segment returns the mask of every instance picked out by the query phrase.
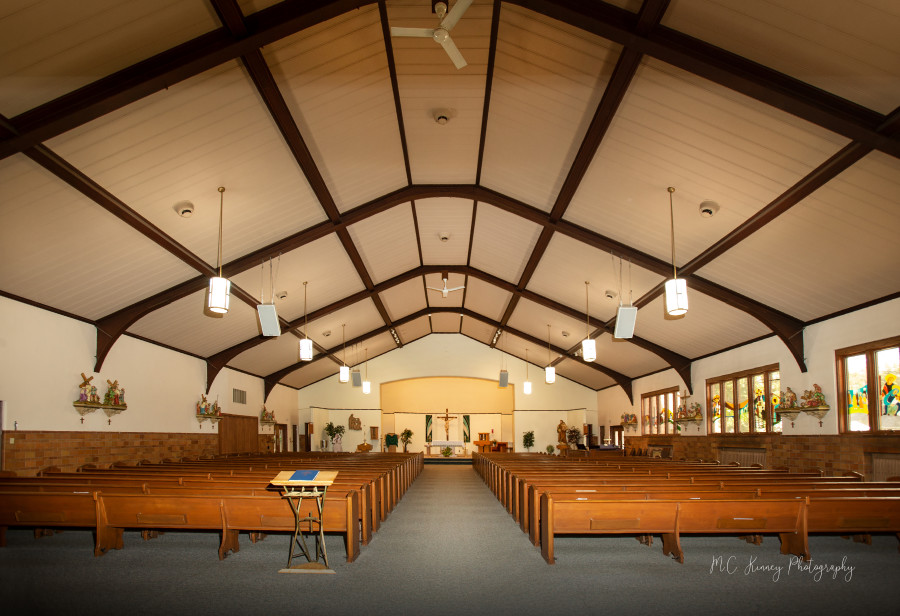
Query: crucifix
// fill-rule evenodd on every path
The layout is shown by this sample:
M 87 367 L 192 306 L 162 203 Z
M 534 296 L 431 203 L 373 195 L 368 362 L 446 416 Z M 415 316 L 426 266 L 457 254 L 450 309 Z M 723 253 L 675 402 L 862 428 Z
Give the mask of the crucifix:
M 445 416 L 437 416 L 438 419 L 442 419 L 445 424 L 445 440 L 449 441 L 449 423 L 450 419 L 456 418 L 456 416 L 449 416 L 449 409 L 445 409 Z

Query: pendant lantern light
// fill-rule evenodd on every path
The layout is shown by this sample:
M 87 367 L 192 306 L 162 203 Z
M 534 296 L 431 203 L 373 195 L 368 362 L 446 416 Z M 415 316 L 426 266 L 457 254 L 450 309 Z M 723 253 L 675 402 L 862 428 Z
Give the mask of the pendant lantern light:
M 582 343 L 582 357 L 585 362 L 593 362 L 596 358 L 596 341 L 590 338 L 589 313 L 589 295 L 588 291 L 589 285 L 589 281 L 585 281 L 586 293 L 586 336 Z
M 685 314 L 688 310 L 688 300 L 686 283 L 685 279 L 681 279 L 677 278 L 677 273 L 675 255 L 674 214 L 672 195 L 675 191 L 675 187 L 668 187 L 670 206 L 671 240 L 672 263 L 673 271 L 673 278 L 666 281 L 665 286 L 666 310 L 670 316 L 680 316 Z
M 343 348 L 342 355 L 342 364 L 339 370 L 339 383 L 347 383 L 350 379 L 350 370 L 346 363 L 346 345 L 345 324 L 342 324 L 342 340 L 343 338 L 342 347 Z
M 555 369 L 551 364 L 550 332 L 550 324 L 548 324 L 548 364 L 545 369 L 545 384 L 551 384 L 555 383 L 556 378 Z
M 369 394 L 371 391 L 371 383 L 368 379 L 367 364 L 367 347 L 365 350 L 365 379 L 362 383 L 362 388 L 363 394 Z
M 312 340 L 308 338 L 308 325 L 307 302 L 307 281 L 303 281 L 304 289 L 304 338 L 299 341 L 299 351 L 301 361 L 311 361 L 313 358 L 313 344 Z
M 231 285 L 230 281 L 222 276 L 223 211 L 224 187 L 219 187 L 218 190 L 220 194 L 220 209 L 218 239 L 218 249 L 217 264 L 218 276 L 211 277 L 209 281 L 208 304 L 208 310 L 213 313 L 224 314 L 228 312 L 230 299 L 230 289 Z
M 532 392 L 532 384 L 528 377 L 528 350 L 526 347 L 525 352 L 526 378 L 523 384 L 523 393 L 526 395 L 530 395 Z

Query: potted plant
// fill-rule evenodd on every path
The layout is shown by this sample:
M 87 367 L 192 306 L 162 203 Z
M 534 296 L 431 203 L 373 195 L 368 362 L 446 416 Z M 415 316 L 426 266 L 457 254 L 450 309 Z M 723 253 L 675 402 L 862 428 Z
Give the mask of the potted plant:
M 523 445 L 530 453 L 530 449 L 534 444 L 535 439 L 533 430 L 524 433 L 523 438 Z
M 569 427 L 566 432 L 566 436 L 571 449 L 576 449 L 578 442 L 581 437 L 581 430 L 576 427 Z
M 452 449 L 449 447 L 443 447 L 445 448 L 441 449 L 441 454 L 445 457 L 450 457 L 452 454 Z
M 336 438 L 341 438 L 345 431 L 344 426 L 340 425 L 336 425 L 332 422 L 329 422 L 325 425 L 324 430 L 333 446 Z
M 553 455 L 555 451 L 555 447 L 553 445 L 549 445 L 546 447 L 546 451 L 549 455 Z
M 404 453 L 408 453 L 407 448 L 408 450 L 408 445 L 411 441 L 413 434 L 414 434 L 411 429 L 408 428 L 402 431 L 400 435 L 400 440 L 404 447 Z

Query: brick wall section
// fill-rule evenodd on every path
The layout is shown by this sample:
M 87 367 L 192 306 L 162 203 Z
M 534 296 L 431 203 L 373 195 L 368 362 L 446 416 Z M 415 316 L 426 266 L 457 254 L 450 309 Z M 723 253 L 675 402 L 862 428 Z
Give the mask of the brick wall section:
M 784 466 L 795 472 L 813 471 L 819 468 L 824 469 L 829 476 L 839 476 L 848 471 L 854 471 L 864 474 L 868 480 L 872 475 L 871 453 L 900 453 L 900 435 L 849 435 L 819 435 L 796 436 L 774 435 L 738 437 L 716 436 L 625 436 L 626 450 L 631 453 L 632 448 L 646 451 L 648 446 L 671 446 L 674 459 L 690 459 L 717 460 L 719 447 L 762 448 L 766 450 L 766 467 Z
M 74 471 L 83 464 L 94 464 L 105 467 L 116 462 L 136 463 L 145 459 L 155 462 L 168 458 L 175 459 L 214 455 L 218 454 L 218 434 L 162 433 L 26 431 L 6 431 L 2 433 L 3 443 L 2 469 L 14 471 L 21 476 L 33 476 L 41 469 L 48 466 L 58 466 L 64 471 Z

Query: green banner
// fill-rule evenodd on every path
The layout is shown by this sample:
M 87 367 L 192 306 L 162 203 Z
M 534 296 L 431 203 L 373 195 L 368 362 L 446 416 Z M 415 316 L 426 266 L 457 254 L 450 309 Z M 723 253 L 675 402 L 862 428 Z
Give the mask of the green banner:
M 432 440 L 432 415 L 428 414 L 425 417 L 425 441 L 430 443 Z
M 470 429 L 470 415 L 463 415 L 463 442 L 467 443 L 471 442 Z

